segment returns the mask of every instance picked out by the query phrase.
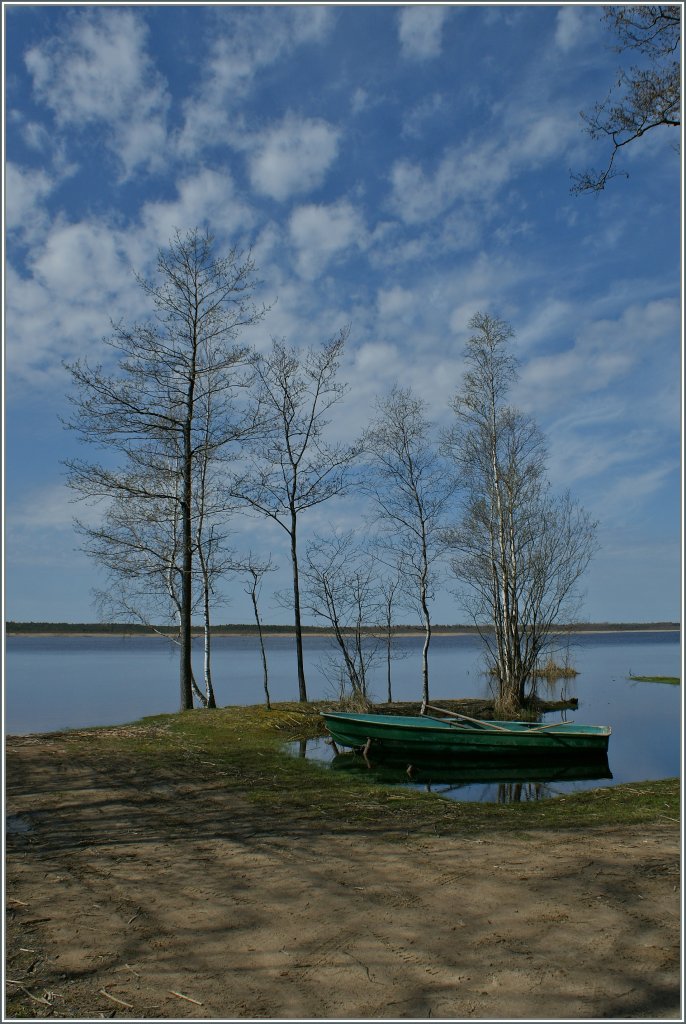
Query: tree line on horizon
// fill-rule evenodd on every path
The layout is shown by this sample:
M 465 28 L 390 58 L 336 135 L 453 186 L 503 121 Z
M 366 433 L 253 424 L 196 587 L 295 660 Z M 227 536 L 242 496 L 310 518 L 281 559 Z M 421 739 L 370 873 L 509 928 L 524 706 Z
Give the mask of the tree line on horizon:
M 131 633 L 150 635 L 151 631 L 175 634 L 179 628 L 175 625 L 164 625 L 146 626 L 140 623 L 113 622 L 105 623 L 93 623 L 22 621 L 7 620 L 5 624 L 7 634 L 51 632 L 58 633 L 109 633 L 121 635 Z M 556 624 L 554 628 L 556 632 L 576 633 L 594 631 L 641 631 L 680 630 L 680 623 L 667 621 L 650 622 L 591 622 Z M 256 623 L 226 623 L 213 626 L 213 634 L 257 632 Z M 493 628 L 486 625 L 480 627 L 464 624 L 432 624 L 433 632 L 462 632 L 477 633 L 481 630 Z M 264 631 L 292 634 L 294 630 L 292 625 L 262 623 Z M 420 634 L 424 631 L 422 625 L 397 623 L 392 627 L 395 632 L 415 632 Z M 328 627 L 305 624 L 302 629 L 304 633 L 330 633 Z M 193 626 L 195 639 L 202 636 L 201 627 Z M 377 626 L 364 626 L 367 631 L 374 632 L 379 630 Z
M 180 709 L 215 705 L 211 655 L 214 607 L 227 574 L 241 576 L 254 605 L 255 627 L 261 638 L 260 589 L 273 565 L 266 540 L 258 552 L 233 549 L 230 524 L 241 514 L 261 517 L 285 531 L 293 582 L 287 600 L 293 616 L 299 700 L 308 700 L 302 645 L 304 615 L 332 634 L 337 657 L 329 669 L 340 690 L 366 700 L 369 664 L 385 652 L 390 700 L 391 642 L 401 608 L 416 613 L 423 635 L 421 693 L 423 707 L 429 700 L 429 649 L 433 631 L 431 607 L 437 589 L 449 576 L 474 627 L 482 638 L 498 688 L 496 704 L 502 716 L 514 714 L 525 702 L 527 685 L 560 620 L 572 621 L 578 609 L 577 585 L 595 549 L 595 523 L 569 493 L 554 494 L 546 476 L 547 444 L 535 420 L 510 404 L 509 395 L 518 374 L 510 325 L 486 312 L 473 315 L 464 355 L 466 371 L 452 401 L 453 426 L 440 434 L 428 416 L 426 404 L 408 388 L 396 386 L 377 398 L 371 419 L 351 444 L 331 439 L 329 411 L 346 396 L 347 385 L 339 380 L 340 363 L 351 330 L 346 325 L 319 347 L 299 349 L 273 337 L 269 352 L 255 352 L 240 339 L 270 311 L 255 301 L 257 278 L 252 256 L 235 249 L 218 256 L 212 234 L 195 229 L 175 235 L 159 253 L 153 280 L 137 279 L 150 304 L 150 319 L 138 324 L 116 323 L 107 342 L 113 357 L 111 370 L 80 360 L 70 365 L 72 413 L 64 425 L 102 457 L 67 459 L 68 483 L 77 497 L 101 508 L 99 522 L 75 520 L 83 550 L 105 569 L 106 584 L 96 595 L 102 618 L 130 622 L 146 629 L 163 620 L 179 646 Z M 354 491 L 365 498 L 367 513 L 354 530 L 317 535 L 301 544 L 302 519 L 312 509 Z M 202 619 L 204 642 L 203 689 L 194 678 L 191 654 L 194 615 Z M 374 625 L 378 643 L 369 643 L 369 625 Z

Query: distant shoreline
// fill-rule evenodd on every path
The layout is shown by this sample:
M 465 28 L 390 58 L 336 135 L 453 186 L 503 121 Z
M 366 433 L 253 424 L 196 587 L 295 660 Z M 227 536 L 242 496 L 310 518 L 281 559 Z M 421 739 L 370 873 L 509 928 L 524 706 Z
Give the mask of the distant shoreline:
M 149 629 L 120 627 L 100 628 L 84 624 L 57 624 L 52 629 L 48 624 L 41 623 L 32 628 L 32 624 L 11 622 L 6 624 L 6 637 L 56 637 L 61 636 L 77 638 L 98 637 L 115 637 L 132 639 L 157 637 L 171 639 L 171 633 L 162 633 Z M 681 632 L 680 623 L 651 623 L 629 624 L 598 623 L 564 626 L 555 631 L 557 635 L 577 636 L 587 634 Z M 212 630 L 212 638 L 229 637 L 257 637 L 257 629 L 243 624 L 232 627 L 219 626 Z M 433 636 L 478 636 L 479 632 L 475 627 L 461 626 L 437 626 L 432 629 Z M 292 627 L 267 627 L 262 630 L 263 637 L 276 638 L 294 638 L 295 632 Z M 399 638 L 423 637 L 424 629 L 400 626 L 392 630 L 392 637 Z M 304 627 L 303 637 L 330 637 L 334 634 L 330 630 Z M 202 639 L 202 631 L 194 628 L 193 639 Z

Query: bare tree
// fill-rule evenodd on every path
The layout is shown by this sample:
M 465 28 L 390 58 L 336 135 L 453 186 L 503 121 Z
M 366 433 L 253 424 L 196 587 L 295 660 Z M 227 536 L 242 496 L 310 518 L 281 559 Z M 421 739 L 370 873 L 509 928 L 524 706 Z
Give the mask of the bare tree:
M 236 390 L 245 384 L 240 373 L 249 353 L 235 343 L 240 330 L 262 319 L 266 309 L 257 307 L 252 298 L 256 285 L 253 258 L 233 248 L 224 258 L 215 256 L 213 236 L 195 229 L 182 236 L 177 230 L 168 247 L 158 253 L 156 280 L 137 279 L 155 311 L 152 321 L 131 326 L 115 323 L 109 344 L 119 362 L 114 374 L 80 361 L 69 367 L 75 389 L 71 399 L 75 411 L 67 424 L 82 440 L 119 458 L 119 465 L 112 468 L 112 459 L 99 463 L 77 459 L 68 461 L 69 484 L 80 497 L 133 501 L 154 507 L 171 503 L 170 515 L 175 525 L 174 578 L 174 592 L 178 597 L 180 644 L 180 694 L 182 710 L 193 706 L 193 680 L 191 654 L 194 565 L 197 541 L 194 526 L 198 461 L 229 446 L 240 435 L 232 411 Z M 215 409 L 210 432 L 203 412 L 210 389 L 215 393 Z
M 466 345 L 467 370 L 461 390 L 452 403 L 457 420 L 445 443 L 460 472 L 463 489 L 461 521 L 444 534 L 452 555 L 451 567 L 469 611 L 484 640 L 499 687 L 497 706 L 504 718 L 518 712 L 525 700 L 525 686 L 562 616 L 570 622 L 577 598 L 577 585 L 595 549 L 595 523 L 569 495 L 554 496 L 546 478 L 547 453 L 544 438 L 534 421 L 506 403 L 517 374 L 517 364 L 508 347 L 514 332 L 506 322 L 478 312 L 468 325 L 475 332 Z
M 212 626 L 211 619 L 212 600 L 217 594 L 217 583 L 228 574 L 240 572 L 242 568 L 228 542 L 227 521 L 238 509 L 237 504 L 227 501 L 226 474 L 236 454 L 233 445 L 226 445 L 227 423 L 233 424 L 233 442 L 245 440 L 255 430 L 254 411 L 249 406 L 241 416 L 235 407 L 234 392 L 227 389 L 221 373 L 210 372 L 197 402 L 198 424 L 193 477 L 193 515 L 195 550 L 197 565 L 193 570 L 202 594 L 204 645 L 204 697 L 194 684 L 194 690 L 205 707 L 216 708 L 212 679 L 211 660 Z M 250 377 L 243 375 L 234 381 L 234 389 L 248 386 Z
M 618 171 L 614 163 L 621 149 L 658 127 L 680 127 L 681 70 L 679 58 L 681 5 L 613 5 L 604 7 L 604 19 L 614 31 L 618 40 L 617 52 L 633 51 L 643 59 L 643 65 L 619 70 L 617 85 L 620 97 L 613 101 L 611 92 L 605 101 L 596 105 L 590 114 L 580 114 L 592 139 L 608 139 L 612 150 L 602 171 L 589 170 L 573 177 L 572 193 L 601 192 L 610 179 L 626 172 Z
M 133 481 L 110 499 L 98 526 L 75 520 L 76 531 L 83 537 L 83 550 L 103 566 L 107 575 L 107 586 L 96 593 L 96 599 L 103 615 L 109 619 L 140 622 L 180 647 L 181 595 L 182 566 L 181 561 L 180 506 L 172 492 L 165 500 L 158 496 L 165 482 L 172 488 L 180 482 L 178 475 L 170 470 L 157 481 L 158 497 L 153 499 L 153 480 L 148 476 L 144 492 L 134 495 Z M 216 707 L 211 671 L 210 601 L 214 593 L 217 579 L 236 569 L 234 554 L 227 545 L 227 537 L 214 522 L 207 526 L 207 495 L 199 482 L 195 498 L 201 508 L 194 517 L 195 552 L 192 613 L 202 609 L 204 628 L 204 693 L 198 686 L 193 672 L 190 685 L 196 698 L 205 707 Z M 174 634 L 156 629 L 155 622 L 176 623 L 178 632 Z
M 137 622 L 180 647 L 180 567 L 179 563 L 180 539 L 178 516 L 178 505 L 175 501 L 151 500 L 150 488 L 142 498 L 133 494 L 131 488 L 112 497 L 98 526 L 75 521 L 76 530 L 83 538 L 83 550 L 106 570 L 106 586 L 93 592 L 101 615 L 107 621 Z M 191 679 L 193 693 L 203 705 L 215 706 L 211 680 L 207 676 L 205 695 L 198 687 L 193 673 Z M 172 633 L 155 625 L 161 620 L 163 625 L 175 624 L 176 632 Z
M 392 701 L 392 671 L 393 649 L 393 629 L 395 622 L 396 607 L 401 596 L 402 578 L 399 570 L 395 575 L 382 577 L 379 583 L 381 619 L 384 631 L 386 654 L 386 668 L 387 700 L 390 705 Z
M 325 538 L 317 536 L 307 545 L 305 563 L 302 570 L 304 606 L 314 618 L 327 624 L 332 631 L 334 642 L 342 658 L 344 669 L 353 697 L 366 702 L 368 697 L 367 673 L 378 652 L 378 636 L 367 627 L 377 619 L 379 608 L 379 595 L 375 564 L 361 545 L 356 544 L 352 532 Z
M 372 498 L 375 518 L 385 534 L 390 563 L 400 567 L 405 589 L 420 615 L 425 634 L 422 656 L 422 709 L 429 700 L 429 678 L 428 655 L 432 632 L 430 606 L 437 580 L 438 562 L 442 549 L 441 534 L 445 514 L 455 489 L 455 481 L 448 467 L 437 451 L 432 425 L 425 414 L 425 404 L 408 390 L 396 386 L 387 397 L 377 402 L 377 415 L 363 436 L 363 444 L 371 463 L 364 488 Z
M 250 596 L 257 628 L 263 669 L 263 684 L 267 709 L 271 710 L 269 687 L 268 665 L 264 643 L 262 627 L 259 609 L 259 599 L 264 576 L 277 568 L 271 560 L 271 556 L 265 561 L 260 562 L 250 553 L 245 566 L 245 570 L 249 577 L 248 582 L 244 590 Z
M 233 493 L 252 508 L 278 524 L 289 536 L 291 557 L 299 700 L 308 701 L 304 670 L 298 550 L 298 526 L 302 513 L 344 492 L 347 485 L 347 472 L 357 453 L 356 446 L 326 443 L 327 411 L 345 394 L 346 386 L 336 381 L 340 358 L 349 332 L 345 327 L 327 344 L 320 349 L 300 350 L 288 347 L 283 341 L 274 340 L 270 354 L 256 357 L 254 361 L 258 401 L 263 419 L 263 432 L 253 443 L 247 457 L 245 471 L 233 484 Z

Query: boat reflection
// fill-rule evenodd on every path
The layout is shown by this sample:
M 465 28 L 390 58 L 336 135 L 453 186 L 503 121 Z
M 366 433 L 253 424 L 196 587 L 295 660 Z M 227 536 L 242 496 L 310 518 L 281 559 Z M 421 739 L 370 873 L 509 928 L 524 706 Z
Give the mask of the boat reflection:
M 393 761 L 373 762 L 355 752 L 337 754 L 330 763 L 333 770 L 354 774 L 385 784 L 410 786 L 460 800 L 460 790 L 477 785 L 489 786 L 489 801 L 506 804 L 544 799 L 556 795 L 555 785 L 559 783 L 589 782 L 613 779 L 606 754 L 589 759 L 558 762 L 552 761 L 523 763 L 520 759 L 511 763 L 481 759 L 469 761 L 464 760 L 445 762 L 429 760 L 411 763 L 398 759 Z

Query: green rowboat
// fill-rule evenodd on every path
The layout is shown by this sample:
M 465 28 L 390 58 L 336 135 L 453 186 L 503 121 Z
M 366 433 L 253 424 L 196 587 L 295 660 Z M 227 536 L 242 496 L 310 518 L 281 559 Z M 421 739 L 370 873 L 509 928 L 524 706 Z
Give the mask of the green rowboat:
M 326 727 L 336 744 L 357 749 L 364 749 L 366 754 L 380 757 L 400 754 L 404 757 L 498 757 L 515 758 L 519 756 L 555 758 L 603 755 L 607 753 L 611 729 L 607 726 L 582 725 L 566 722 L 546 724 L 517 721 L 479 720 L 453 714 L 449 719 L 423 715 L 415 716 L 322 712 Z

